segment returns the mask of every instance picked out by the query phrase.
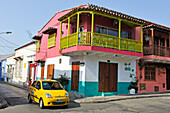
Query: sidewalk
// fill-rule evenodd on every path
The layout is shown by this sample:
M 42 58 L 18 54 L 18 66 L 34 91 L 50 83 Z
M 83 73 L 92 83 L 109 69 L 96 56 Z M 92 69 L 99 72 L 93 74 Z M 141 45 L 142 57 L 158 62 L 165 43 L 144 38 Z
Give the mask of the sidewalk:
M 4 108 L 8 106 L 8 104 L 4 98 L 0 97 L 0 109 Z
M 128 94 L 124 95 L 117 95 L 104 97 L 102 96 L 88 97 L 84 98 L 80 97 L 77 97 L 82 99 L 79 99 L 75 98 L 76 94 L 72 94 L 72 92 L 69 92 L 70 96 L 70 102 L 83 103 L 103 103 L 111 101 L 116 101 L 123 100 L 132 99 L 145 98 L 160 97 L 167 97 L 169 96 L 170 98 L 170 92 L 156 92 L 152 93 L 138 94 L 132 95 Z M 21 88 L 25 90 L 29 91 L 29 86 L 25 87 L 24 87 L 20 85 L 10 83 L 2 82 L 0 80 L 0 83 L 11 85 L 16 87 Z M 0 101 L 1 103 L 1 99 L 0 97 Z
M 141 94 L 129 95 L 131 94 L 123 95 L 108 96 L 107 97 L 99 96 L 93 97 L 89 97 L 81 99 L 78 99 L 74 100 L 74 102 L 79 103 L 103 103 L 111 101 L 116 101 L 123 100 L 132 99 L 145 98 L 160 97 L 165 97 L 170 96 L 170 92 L 165 92 L 161 93 L 157 92 L 159 93 L 151 93 L 145 94 Z

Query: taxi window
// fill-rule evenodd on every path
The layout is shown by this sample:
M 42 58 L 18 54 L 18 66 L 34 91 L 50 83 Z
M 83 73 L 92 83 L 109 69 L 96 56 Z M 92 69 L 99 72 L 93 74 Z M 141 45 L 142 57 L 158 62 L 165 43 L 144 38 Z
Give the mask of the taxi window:
M 34 81 L 31 86 L 34 87 L 35 87 L 36 81 Z
M 43 81 L 42 84 L 44 90 L 63 90 L 62 86 L 57 82 L 45 81 Z
M 36 85 L 37 90 L 38 89 L 41 89 L 41 86 L 39 80 Z

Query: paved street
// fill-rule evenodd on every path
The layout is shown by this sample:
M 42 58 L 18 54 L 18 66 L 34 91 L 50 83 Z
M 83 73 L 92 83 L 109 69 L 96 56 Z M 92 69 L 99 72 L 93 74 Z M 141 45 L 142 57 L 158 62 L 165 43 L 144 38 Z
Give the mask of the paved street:
M 30 104 L 26 101 L 27 93 L 25 90 L 11 86 L 4 84 L 0 84 L 0 95 L 6 98 L 10 105 L 9 107 L 0 110 L 0 113 L 48 113 L 58 113 L 62 112 L 73 113 L 112 113 L 139 113 L 169 113 L 170 109 L 170 97 L 161 97 L 138 99 L 133 99 L 117 101 L 113 101 L 105 103 L 92 103 L 82 104 L 74 103 L 70 103 L 69 108 L 66 109 L 61 107 L 49 107 L 45 109 L 40 109 L 38 105 L 36 103 Z M 6 96 L 4 95 L 5 93 L 6 95 Z

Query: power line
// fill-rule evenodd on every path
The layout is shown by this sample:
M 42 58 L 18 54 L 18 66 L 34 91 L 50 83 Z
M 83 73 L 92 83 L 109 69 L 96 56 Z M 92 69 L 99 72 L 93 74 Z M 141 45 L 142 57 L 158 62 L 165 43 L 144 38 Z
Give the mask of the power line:
M 0 36 L 0 39 L 2 39 L 7 42 L 16 46 L 17 46 L 19 45 L 15 44 L 14 43 L 7 40 Z

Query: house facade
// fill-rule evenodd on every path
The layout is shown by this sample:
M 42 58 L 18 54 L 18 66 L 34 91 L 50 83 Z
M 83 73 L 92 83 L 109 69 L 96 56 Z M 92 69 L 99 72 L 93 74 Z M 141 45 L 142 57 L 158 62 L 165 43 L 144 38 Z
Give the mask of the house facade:
M 6 64 L 7 68 L 6 73 L 6 81 L 8 82 L 12 82 L 13 76 L 14 76 L 15 62 L 15 58 L 14 60 L 15 56 L 16 55 L 12 55 L 6 58 Z
M 137 76 L 139 81 L 138 88 L 139 86 L 138 92 L 140 93 L 159 92 L 163 92 L 170 91 L 170 44 L 170 28 L 156 24 L 150 23 L 152 24 L 146 25 L 144 27 L 144 51 L 144 55 L 142 59 L 138 60 L 137 61 L 137 66 L 136 64 L 137 70 Z
M 143 25 L 146 23 L 143 20 L 127 15 L 114 11 L 101 7 L 89 4 L 86 4 L 81 6 L 76 7 L 56 13 L 52 18 L 38 33 L 38 34 L 32 38 L 36 40 L 36 60 L 37 64 L 36 79 L 49 79 L 58 78 L 60 74 L 65 74 L 70 78 L 69 83 L 66 87 L 67 90 L 73 92 L 81 94 L 86 97 L 93 96 L 106 96 L 118 94 L 128 94 L 128 87 L 130 83 L 134 78 L 130 78 L 131 73 L 136 77 L 136 60 L 143 57 Z
M 1 81 L 5 81 L 6 75 L 6 59 L 2 59 L 1 62 Z
M 17 83 L 23 85 L 24 83 L 27 84 L 30 79 L 33 80 L 35 80 L 35 75 L 36 67 L 35 69 L 35 64 L 34 60 L 35 61 L 36 45 L 34 41 L 32 42 L 31 42 L 16 49 L 15 50 L 15 54 L 14 58 L 15 60 L 15 64 L 14 75 L 12 81 L 13 83 Z

